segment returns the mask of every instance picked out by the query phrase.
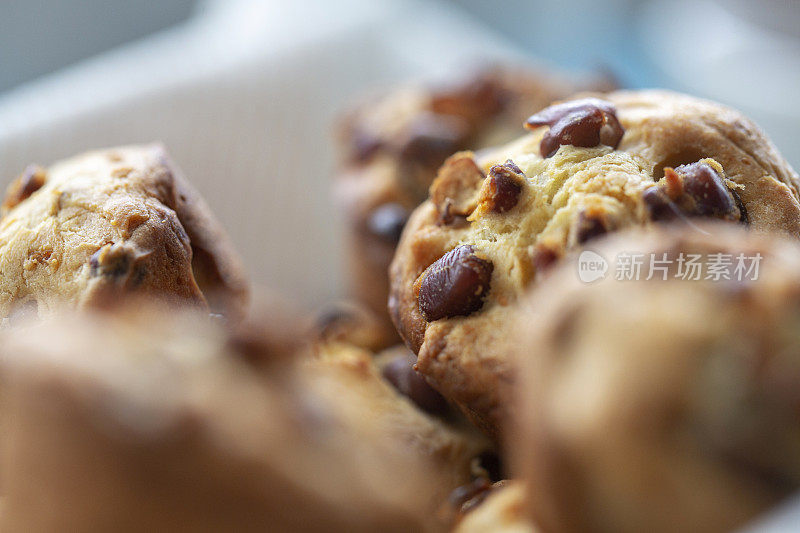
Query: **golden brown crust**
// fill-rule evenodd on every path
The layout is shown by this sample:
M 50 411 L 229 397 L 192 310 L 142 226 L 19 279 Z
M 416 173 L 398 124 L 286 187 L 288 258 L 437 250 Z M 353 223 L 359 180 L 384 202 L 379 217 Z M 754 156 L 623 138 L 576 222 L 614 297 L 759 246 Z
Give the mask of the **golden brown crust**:
M 426 324 L 417 304 L 417 295 L 404 284 L 409 280 L 416 280 L 421 273 L 440 256 L 428 250 L 435 249 L 434 245 L 427 246 L 428 242 L 416 237 L 425 232 L 425 228 L 434 225 L 438 217 L 438 213 L 432 203 L 426 202 L 416 209 L 410 218 L 389 271 L 391 286 L 389 309 L 393 320 L 405 341 L 414 352 L 418 352 L 424 340 Z
M 247 302 L 247 282 L 239 259 L 226 235 L 199 195 L 186 181 L 159 144 L 116 148 L 88 153 L 57 163 L 43 172 L 44 183 L 22 199 L 13 188 L 7 201 L 8 209 L 0 222 L 0 316 L 6 317 L 20 307 L 35 306 L 41 316 L 49 314 L 64 306 L 77 308 L 117 304 L 121 295 L 141 296 L 174 304 L 207 307 L 234 320 L 242 316 Z
M 755 229 L 796 236 L 800 235 L 800 178 L 761 129 L 757 125 L 737 111 L 713 102 L 671 92 L 650 90 L 646 91 L 620 91 L 603 96 L 617 106 L 621 123 L 626 130 L 618 149 L 641 156 L 652 165 L 651 170 L 655 177 L 660 177 L 665 166 L 674 167 L 711 157 L 721 164 L 730 180 L 745 187 L 738 193 L 750 215 Z
M 484 172 L 511 159 L 527 177 L 513 208 L 501 213 L 477 210 L 466 219 L 450 224 L 441 222 L 442 206 L 428 200 L 413 213 L 391 266 L 390 313 L 402 337 L 418 354 L 418 368 L 444 396 L 458 404 L 478 426 L 497 438 L 504 417 L 504 392 L 514 376 L 507 354 L 508 324 L 516 299 L 560 257 L 598 235 L 630 226 L 652 227 L 656 218 L 644 198 L 646 190 L 667 185 L 658 182 L 667 167 L 700 162 L 714 171 L 731 195 L 738 195 L 745 210 L 736 207 L 736 219 L 748 219 L 751 230 L 800 236 L 800 204 L 798 200 L 798 177 L 757 126 L 737 112 L 714 103 L 663 91 L 622 91 L 601 97 L 614 104 L 625 132 L 617 149 L 606 146 L 583 148 L 563 145 L 554 156 L 542 160 L 539 144 L 548 128 L 542 127 L 508 145 L 481 154 L 478 159 Z M 471 245 L 494 264 L 490 287 L 481 309 L 467 316 L 456 316 L 427 322 L 420 312 L 415 289 L 425 268 L 459 245 Z M 480 195 L 490 194 L 492 187 L 482 187 Z M 444 179 L 452 173 L 442 172 L 438 179 Z
M 516 317 L 515 349 L 521 367 L 514 410 L 518 430 L 509 441 L 520 474 L 531 487 L 528 504 L 538 524 L 548 531 L 732 531 L 800 487 L 800 466 L 795 451 L 799 428 L 794 393 L 800 380 L 800 368 L 795 356 L 800 345 L 796 327 L 800 316 L 800 249 L 796 242 L 772 236 L 757 235 L 729 225 L 703 228 L 707 234 L 671 229 L 615 235 L 597 247 L 597 253 L 611 260 L 620 252 L 667 254 L 674 275 L 665 280 L 618 281 L 613 274 L 588 286 L 577 278 L 575 256 L 554 271 L 522 303 Z M 680 253 L 708 255 L 720 253 L 753 257 L 761 253 L 757 278 L 687 281 L 674 278 Z

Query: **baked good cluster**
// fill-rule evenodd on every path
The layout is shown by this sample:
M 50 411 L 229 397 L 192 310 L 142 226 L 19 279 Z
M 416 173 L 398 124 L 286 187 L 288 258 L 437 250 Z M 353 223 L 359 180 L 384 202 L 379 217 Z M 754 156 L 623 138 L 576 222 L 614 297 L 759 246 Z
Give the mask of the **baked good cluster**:
M 235 247 L 206 203 L 160 145 L 119 146 L 24 170 L 8 187 L 0 220 L 0 443 L 0 527 L 3 531 L 602 532 L 724 532 L 743 527 L 800 489 L 800 179 L 757 125 L 732 108 L 690 96 L 661 90 L 617 90 L 609 80 L 570 81 L 545 72 L 499 66 L 450 85 L 408 85 L 369 99 L 344 114 L 336 131 L 340 157 L 332 181 L 332 199 L 345 218 L 349 281 L 342 300 L 319 310 L 295 310 L 252 286 Z

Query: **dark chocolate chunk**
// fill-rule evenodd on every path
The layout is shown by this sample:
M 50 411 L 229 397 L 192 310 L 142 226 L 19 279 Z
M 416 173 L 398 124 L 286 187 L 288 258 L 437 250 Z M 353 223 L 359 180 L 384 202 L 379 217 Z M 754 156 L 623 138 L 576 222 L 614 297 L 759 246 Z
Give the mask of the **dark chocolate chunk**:
M 429 413 L 440 415 L 446 413 L 448 405 L 444 398 L 436 391 L 428 383 L 414 368 L 416 357 L 410 352 L 399 353 L 381 370 L 385 379 L 391 383 L 397 391 L 407 397 L 423 410 Z
M 643 200 L 650 214 L 651 219 L 655 221 L 667 221 L 690 217 L 708 217 L 748 223 L 748 215 L 736 191 L 728 186 L 723 177 L 713 166 L 706 162 L 701 161 L 694 163 L 674 168 L 665 167 L 663 181 L 647 189 L 643 194 Z
M 367 226 L 371 234 L 375 235 L 390 244 L 396 245 L 399 241 L 404 227 L 408 219 L 409 214 L 407 209 L 396 203 L 386 203 L 373 210 L 367 221 Z
M 523 186 L 525 177 L 521 170 L 510 160 L 502 165 L 496 165 L 491 168 L 489 174 L 489 196 L 488 200 L 490 210 L 499 213 L 507 212 L 515 207 L 519 199 Z
M 433 321 L 448 317 L 468 315 L 480 309 L 489 290 L 493 268 L 492 262 L 478 257 L 472 245 L 462 245 L 447 253 L 434 263 L 423 273 L 418 296 L 419 307 L 426 320 Z
M 27 199 L 44 185 L 46 181 L 46 174 L 44 169 L 36 165 L 29 165 L 10 187 L 2 206 L 3 211 L 8 211 Z
M 584 211 L 579 214 L 576 226 L 576 240 L 578 244 L 583 244 L 590 240 L 608 233 L 608 229 L 605 222 L 601 217 L 588 214 Z
M 625 132 L 616 116 L 616 108 L 611 103 L 594 98 L 585 98 L 551 106 L 531 116 L 526 123 L 526 127 L 531 129 L 546 125 L 551 127 L 544 135 L 540 145 L 540 150 L 542 157 L 547 158 L 555 154 L 561 145 L 571 145 L 579 147 L 594 147 L 602 144 L 616 148 Z

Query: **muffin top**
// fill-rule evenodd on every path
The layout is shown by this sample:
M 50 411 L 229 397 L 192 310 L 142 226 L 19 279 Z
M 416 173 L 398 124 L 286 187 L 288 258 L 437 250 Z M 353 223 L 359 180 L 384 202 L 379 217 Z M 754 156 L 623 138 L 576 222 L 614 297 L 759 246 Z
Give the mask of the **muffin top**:
M 123 295 L 144 296 L 158 301 L 200 307 L 236 320 L 242 316 L 247 300 L 248 283 L 239 258 L 226 234 L 203 200 L 171 161 L 164 148 L 157 144 L 116 148 L 83 154 L 45 168 L 30 166 L 9 188 L 4 201 L 0 232 L 0 317 L 25 313 L 48 315 L 63 307 L 78 308 L 117 304 Z
M 797 176 L 754 123 L 734 111 L 714 103 L 663 91 L 622 91 L 599 97 L 591 96 L 557 104 L 530 117 L 527 124 L 533 132 L 512 143 L 477 156 L 469 152 L 455 154 L 442 166 L 426 201 L 412 215 L 391 268 L 390 312 L 404 340 L 419 354 L 418 369 L 447 397 L 456 402 L 490 433 L 496 433 L 502 402 L 498 393 L 510 379 L 510 367 L 501 347 L 505 343 L 507 318 L 519 296 L 559 258 L 602 235 L 629 226 L 653 227 L 663 223 L 678 224 L 694 232 L 700 219 L 717 219 L 758 231 L 800 235 L 800 211 Z
M 342 170 L 336 184 L 337 197 L 347 215 L 371 234 L 395 244 L 410 211 L 425 199 L 437 169 L 448 156 L 459 150 L 484 148 L 513 140 L 522 122 L 533 110 L 541 109 L 554 100 L 581 90 L 612 90 L 612 82 L 600 79 L 580 84 L 559 77 L 555 74 L 526 69 L 496 67 L 481 70 L 463 79 L 436 86 L 413 85 L 394 90 L 357 107 L 343 118 L 339 131 Z

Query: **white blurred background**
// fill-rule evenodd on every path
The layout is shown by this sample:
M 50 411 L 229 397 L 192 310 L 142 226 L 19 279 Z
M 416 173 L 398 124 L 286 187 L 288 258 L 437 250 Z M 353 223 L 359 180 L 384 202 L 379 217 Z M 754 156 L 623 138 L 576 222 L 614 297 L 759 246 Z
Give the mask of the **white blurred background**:
M 0 185 L 5 185 L 30 161 L 44 164 L 86 149 L 161 139 L 208 199 L 239 246 L 256 281 L 291 295 L 303 304 L 313 305 L 340 295 L 341 250 L 337 214 L 328 201 L 330 175 L 334 165 L 330 128 L 337 113 L 361 91 L 411 78 L 456 75 L 483 59 L 529 61 L 575 72 L 601 69 L 610 71 L 627 87 L 664 86 L 715 99 L 743 110 L 763 126 L 794 165 L 800 167 L 800 147 L 795 133 L 800 125 L 800 105 L 795 94 L 800 85 L 800 2 L 789 0 L 580 0 L 559 2 L 536 0 L 183 0 L 140 1 L 114 0 L 0 0 Z

